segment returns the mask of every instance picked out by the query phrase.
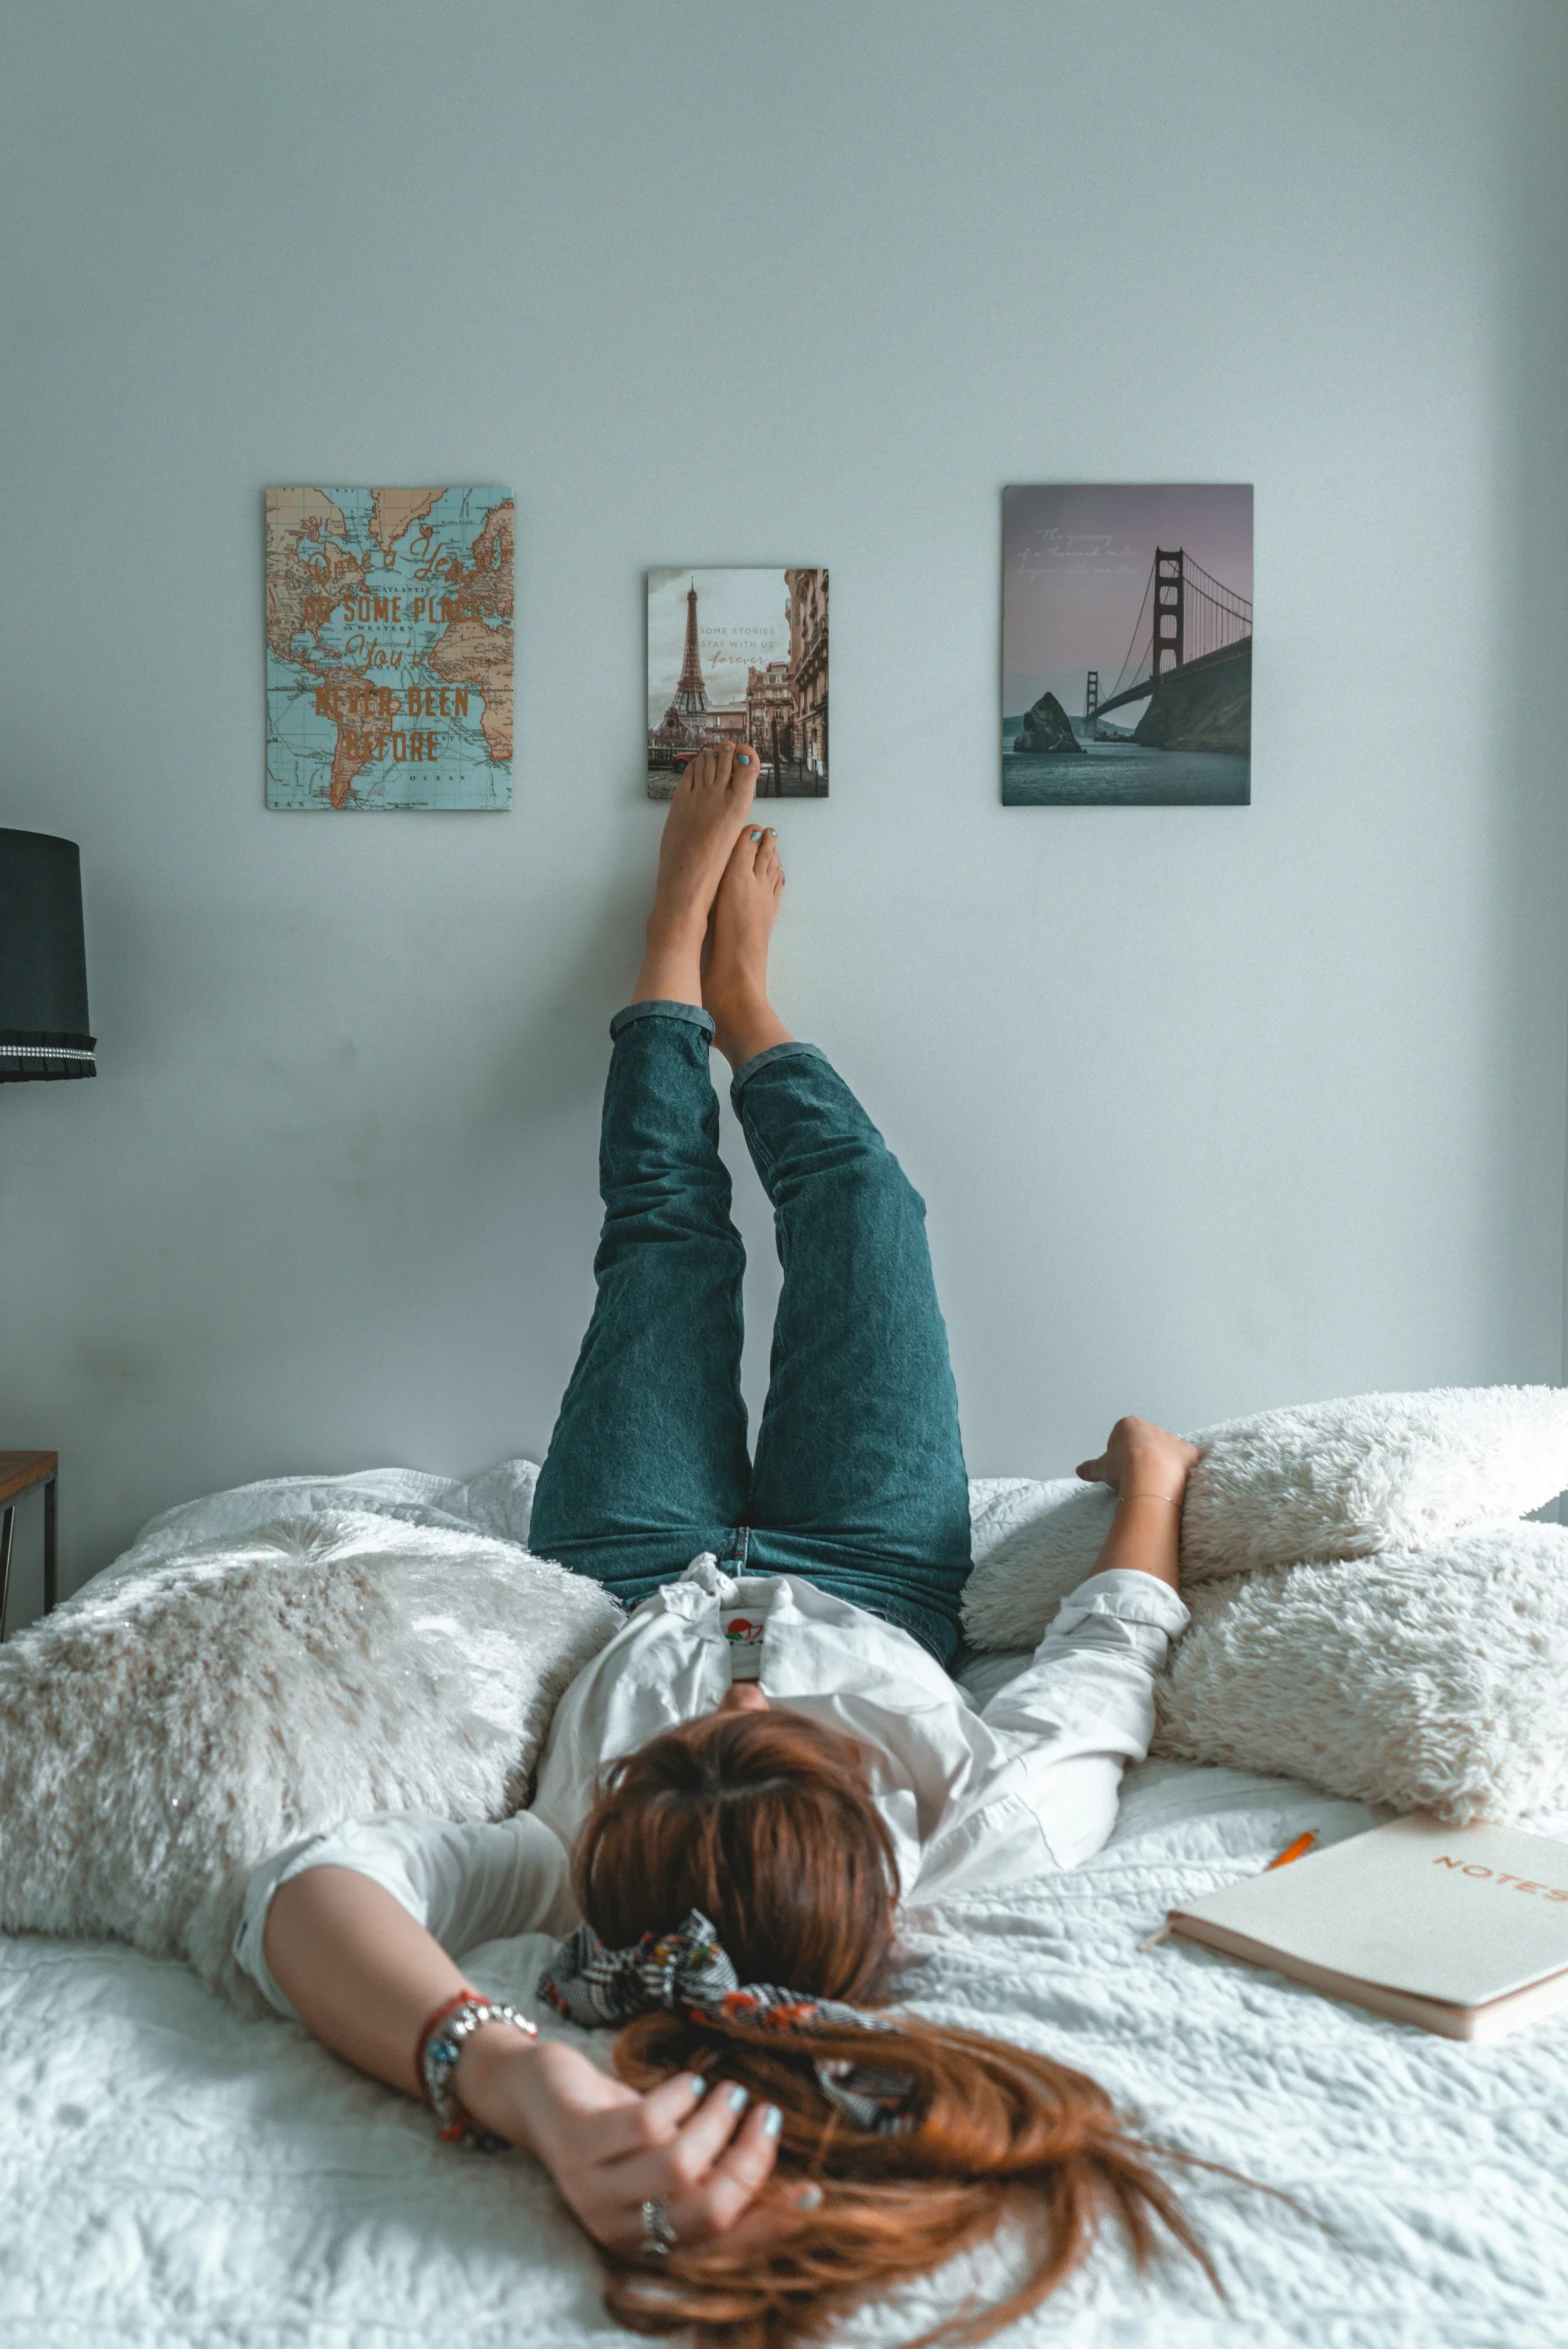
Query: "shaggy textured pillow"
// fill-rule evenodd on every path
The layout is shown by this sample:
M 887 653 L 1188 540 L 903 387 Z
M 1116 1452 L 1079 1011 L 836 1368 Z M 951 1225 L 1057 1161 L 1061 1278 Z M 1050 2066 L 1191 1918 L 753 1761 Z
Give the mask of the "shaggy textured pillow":
M 1182 1550 L 1184 1583 L 1311 1559 L 1345 1559 L 1383 1551 L 1424 1548 L 1479 1524 L 1528 1515 L 1568 1488 L 1568 1387 L 1439 1388 L 1415 1393 L 1378 1394 L 1272 1412 L 1211 1427 L 1194 1437 L 1202 1456 L 1190 1480 L 1183 1512 Z
M 1367 1396 L 1266 1414 L 1213 1427 L 1193 1437 L 1202 1455 L 1189 1481 L 1182 1517 L 1183 1589 L 1254 1569 L 1424 1547 L 1480 1524 L 1525 1515 L 1568 1489 L 1568 1388 L 1500 1387 Z M 1091 1572 L 1115 1506 L 1109 1489 L 1069 1478 L 1038 1484 L 1009 1479 L 972 1487 L 975 1568 L 962 1600 L 968 1638 L 979 1648 L 1005 1649 L 1036 1644 L 1060 1600 Z
M 1429 1808 L 1445 1819 L 1512 1818 L 1541 1805 L 1568 1782 L 1568 1534 L 1561 1527 L 1495 1522 L 1543 1506 L 1568 1485 L 1568 1389 L 1512 1387 L 1362 1397 L 1237 1421 L 1202 1432 L 1182 1516 L 1183 1592 L 1194 1616 L 1160 1691 L 1156 1753 L 1306 1778 L 1341 1795 L 1406 1809 Z M 972 1490 L 976 1564 L 962 1601 L 968 1640 L 981 1651 L 1030 1651 L 1062 1600 L 1092 1569 L 1116 1504 L 1107 1489 L 1066 1478 L 1049 1484 L 997 1483 Z
M 1201 1588 L 1190 1595 L 1192 1620 L 1158 1689 L 1157 1754 L 1303 1778 L 1343 1796 L 1461 1822 L 1482 1816 L 1504 1822 L 1546 1804 L 1568 1776 L 1568 1530 L 1555 1525 L 1520 1523 L 1479 1529 L 1423 1551 L 1386 1552 L 1349 1564 L 1304 1564 Z
M 599 1586 L 504 1541 L 360 1513 L 339 1513 L 233 1537 L 89 1586 L 53 1615 L 0 1647 L 0 1929 L 120 1937 L 153 1954 L 183 1954 L 210 1985 L 256 2012 L 255 1990 L 234 1966 L 229 1951 L 247 1873 L 269 1853 L 311 1831 L 380 1809 L 420 1808 L 455 1819 L 502 1818 L 522 1805 L 555 1699 L 625 1619 Z

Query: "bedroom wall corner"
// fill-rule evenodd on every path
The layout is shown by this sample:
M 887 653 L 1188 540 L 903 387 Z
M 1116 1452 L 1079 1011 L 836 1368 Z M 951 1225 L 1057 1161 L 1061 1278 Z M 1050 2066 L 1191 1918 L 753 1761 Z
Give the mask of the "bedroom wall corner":
M 1556 818 L 1555 838 L 1549 833 L 1542 862 L 1559 930 L 1568 929 L 1568 737 L 1562 710 L 1563 643 L 1568 637 L 1568 436 L 1564 429 L 1563 387 L 1568 381 L 1568 146 L 1562 138 L 1561 93 L 1568 88 L 1568 12 L 1551 7 L 1532 9 L 1521 84 L 1521 110 L 1530 128 L 1520 153 L 1521 252 L 1526 262 L 1526 283 L 1518 312 L 1525 357 L 1517 470 L 1524 543 L 1520 571 L 1525 580 L 1539 579 L 1539 593 L 1522 629 L 1520 731 L 1532 743 L 1551 746 L 1543 782 Z M 1565 1180 L 1563 1381 L 1568 1382 L 1568 1184 Z M 1558 1508 L 1568 1523 L 1568 1494 Z
M 1516 862 L 1559 932 L 1568 929 L 1568 739 L 1562 716 L 1563 643 L 1568 634 L 1568 464 L 1565 460 L 1563 386 L 1568 377 L 1568 150 L 1561 136 L 1561 94 L 1568 85 L 1568 13 L 1553 6 L 1533 6 L 1521 12 L 1515 63 L 1515 108 L 1519 127 L 1509 196 L 1517 217 L 1515 279 L 1510 308 L 1515 343 L 1518 396 L 1514 428 L 1504 442 L 1503 462 L 1519 549 L 1506 634 L 1513 679 L 1504 694 L 1520 770 L 1533 781 L 1515 805 L 1525 833 Z M 1559 1379 L 1568 1382 L 1568 1282 L 1560 1268 L 1564 1322 Z M 1512 945 L 1526 975 L 1532 925 L 1524 921 Z M 1568 1183 L 1566 1178 L 1563 1265 L 1568 1267 Z M 1568 1494 L 1552 1513 L 1568 1523 Z M 1567 1005 L 1560 1052 L 1568 1055 Z M 1538 983 L 1556 974 L 1537 969 Z

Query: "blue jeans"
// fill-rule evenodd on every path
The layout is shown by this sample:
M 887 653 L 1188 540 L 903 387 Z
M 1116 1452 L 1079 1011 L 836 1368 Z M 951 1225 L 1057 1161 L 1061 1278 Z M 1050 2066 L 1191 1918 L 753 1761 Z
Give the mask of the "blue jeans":
M 944 1322 L 936 1298 L 920 1199 L 853 1095 L 816 1046 L 788 1042 L 756 1056 L 737 1072 L 731 1093 L 754 1164 L 772 1203 L 783 1281 L 774 1330 L 769 1389 L 751 1461 L 741 1383 L 743 1244 L 730 1218 L 731 1184 L 718 1152 L 719 1114 L 708 1068 L 712 1018 L 698 1007 L 655 1001 L 618 1014 L 602 1118 L 601 1189 L 606 1214 L 595 1264 L 598 1298 L 538 1481 L 530 1540 L 534 1550 L 598 1580 L 629 1607 L 679 1575 L 694 1555 L 711 1550 L 733 1571 L 793 1573 L 911 1631 L 945 1664 L 960 1645 L 959 1597 L 971 1567 L 967 1482 Z

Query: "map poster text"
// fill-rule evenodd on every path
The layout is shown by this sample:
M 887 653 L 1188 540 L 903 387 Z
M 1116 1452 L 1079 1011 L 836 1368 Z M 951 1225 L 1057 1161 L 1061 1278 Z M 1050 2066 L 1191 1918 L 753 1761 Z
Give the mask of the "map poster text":
M 361 810 L 504 809 L 511 805 L 515 504 L 504 488 L 364 489 L 290 487 L 266 492 L 266 804 L 281 809 Z

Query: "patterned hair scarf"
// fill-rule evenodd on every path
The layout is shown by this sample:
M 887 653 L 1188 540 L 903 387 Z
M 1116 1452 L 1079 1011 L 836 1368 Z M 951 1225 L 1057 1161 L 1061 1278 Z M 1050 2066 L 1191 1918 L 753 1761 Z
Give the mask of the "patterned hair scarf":
M 696 2021 L 744 2021 L 784 2033 L 824 2025 L 874 2032 L 894 2031 L 898 2026 L 838 2001 L 814 1999 L 766 1984 L 742 1985 L 708 1918 L 693 1909 L 679 1928 L 619 1950 L 607 1950 L 588 1924 L 560 1943 L 539 1981 L 537 1993 L 566 2018 L 585 2027 L 621 2023 L 658 2008 L 683 2013 Z M 876 2135 L 898 2134 L 912 2127 L 916 2082 L 903 2071 L 847 2060 L 817 2060 L 813 2067 L 824 2096 L 857 2128 Z

